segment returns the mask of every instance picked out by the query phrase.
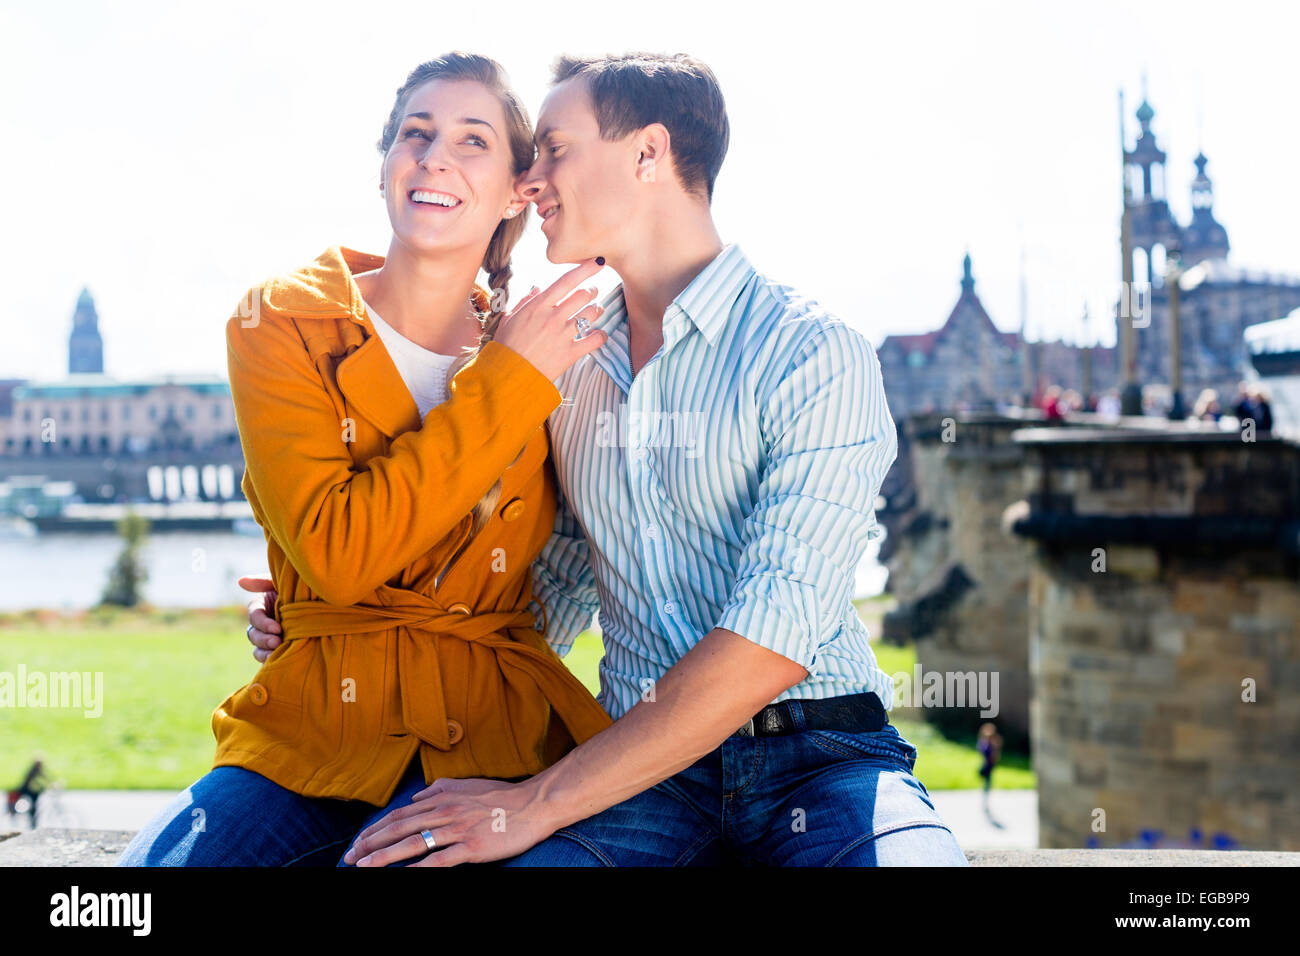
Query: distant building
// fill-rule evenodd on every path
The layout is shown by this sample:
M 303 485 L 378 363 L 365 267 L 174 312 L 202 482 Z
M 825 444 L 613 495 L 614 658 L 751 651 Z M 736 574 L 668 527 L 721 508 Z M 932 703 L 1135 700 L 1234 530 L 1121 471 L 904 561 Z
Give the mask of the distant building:
M 214 377 L 175 377 L 119 382 L 102 375 L 75 375 L 59 382 L 43 383 L 28 382 L 13 390 L 11 398 L 13 409 L 4 436 L 4 455 L 118 455 L 147 454 L 163 451 L 200 451 L 237 446 L 239 441 L 228 383 Z
M 98 318 L 92 296 L 84 287 L 78 299 L 73 319 L 73 327 L 70 337 L 68 370 L 70 374 L 103 374 L 103 342 L 98 326 Z
M 69 343 L 68 378 L 49 382 L 0 380 L 0 456 L 8 458 L 34 456 L 124 456 L 176 452 L 221 451 L 238 454 L 239 440 L 228 381 L 216 376 L 167 376 L 121 382 L 103 374 L 103 342 L 91 293 L 83 289 L 77 301 Z
M 1191 187 L 1192 219 L 1184 226 L 1173 216 L 1165 197 L 1165 155 L 1150 127 L 1155 110 L 1144 100 L 1136 112 L 1141 129 L 1133 148 L 1125 151 L 1135 286 L 1144 307 L 1140 316 L 1116 314 L 1117 342 L 1120 322 L 1134 321 L 1137 377 L 1142 384 L 1167 386 L 1170 380 L 1171 326 L 1166 274 L 1172 253 L 1179 255 L 1183 398 L 1190 402 L 1205 388 L 1215 389 L 1224 403 L 1234 398 L 1237 382 L 1252 375 L 1244 334 L 1247 328 L 1300 310 L 1300 277 L 1249 270 L 1228 261 L 1230 245 L 1226 228 L 1216 220 L 1213 209 L 1213 184 L 1206 171 L 1208 157 L 1198 151 Z M 927 333 L 888 336 L 877 350 L 892 414 L 897 418 L 910 412 L 994 405 L 1037 393 L 1051 384 L 1097 394 L 1119 385 L 1118 349 L 1095 346 L 1088 350 L 1062 341 L 1025 342 L 1019 332 L 1000 332 L 975 294 L 969 254 L 964 261 L 960 298 L 942 327 Z
M 993 323 L 975 291 L 970 254 L 964 257 L 960 297 L 941 328 L 925 333 L 887 336 L 877 350 L 891 413 L 896 420 L 910 413 L 1022 402 L 1026 389 L 1033 394 L 1052 384 L 1084 391 L 1084 349 L 1059 341 L 1024 342 L 1019 332 L 1001 332 Z M 1091 351 L 1092 392 L 1115 384 L 1117 369 L 1115 350 L 1095 346 Z
M 1196 395 L 1202 388 L 1212 388 L 1229 400 L 1237 382 L 1248 375 L 1249 361 L 1242 334 L 1252 325 L 1277 319 L 1300 307 L 1300 277 L 1267 273 L 1238 266 L 1227 261 L 1230 245 L 1226 231 L 1213 214 L 1213 184 L 1206 172 L 1207 157 L 1200 151 L 1193 161 L 1197 172 L 1191 183 L 1192 219 L 1185 227 L 1170 212 L 1165 196 L 1165 153 L 1160 149 L 1150 125 L 1155 112 L 1145 99 L 1136 111 L 1141 130 L 1133 149 L 1124 152 L 1130 192 L 1130 217 L 1135 283 L 1148 283 L 1149 314 L 1135 321 L 1136 372 L 1141 383 L 1169 383 L 1171 330 L 1167 276 L 1170 255 L 1179 254 L 1183 271 L 1180 282 L 1181 363 L 1185 397 Z

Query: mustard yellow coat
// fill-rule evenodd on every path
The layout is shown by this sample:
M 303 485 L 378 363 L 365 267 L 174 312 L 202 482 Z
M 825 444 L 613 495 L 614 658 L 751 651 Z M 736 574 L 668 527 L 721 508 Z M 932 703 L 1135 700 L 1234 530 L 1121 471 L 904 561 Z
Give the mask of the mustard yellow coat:
M 562 399 L 554 384 L 513 349 L 491 341 L 449 383 L 450 399 L 422 418 L 367 314 L 352 275 L 378 268 L 385 260 L 335 245 L 309 266 L 253 288 L 227 323 L 229 374 L 246 466 L 242 488 L 266 537 L 284 639 L 249 683 L 226 699 L 212 715 L 217 765 L 243 766 L 303 795 L 387 803 L 417 750 L 427 783 L 438 777 L 515 777 L 536 773 L 611 723 L 610 719 L 534 629 L 531 565 L 552 532 L 556 505 L 545 420 Z M 504 480 L 499 503 L 489 523 L 463 551 L 474 506 L 500 476 Z M 476 305 L 487 309 L 487 293 L 475 286 Z

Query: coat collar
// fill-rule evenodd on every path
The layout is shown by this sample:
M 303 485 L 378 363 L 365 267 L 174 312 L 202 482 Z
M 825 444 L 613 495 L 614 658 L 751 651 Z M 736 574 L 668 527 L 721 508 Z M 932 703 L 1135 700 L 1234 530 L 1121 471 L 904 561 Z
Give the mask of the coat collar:
M 366 315 L 360 292 L 353 278 L 354 274 L 375 270 L 384 264 L 385 258 L 337 245 L 328 248 L 311 264 L 305 268 L 270 279 L 262 288 L 262 308 L 297 318 L 350 318 L 374 333 Z M 490 299 L 487 292 L 476 284 L 473 290 L 475 306 L 481 312 L 489 309 Z
M 348 402 L 391 439 L 404 432 L 420 427 L 422 420 L 412 396 L 370 320 L 353 276 L 383 266 L 384 258 L 335 245 L 329 248 L 307 267 L 269 280 L 262 288 L 262 308 L 298 319 L 347 319 L 364 329 L 361 343 L 342 358 L 335 368 L 336 381 Z M 491 301 L 486 291 L 476 284 L 473 293 L 476 308 L 486 312 Z

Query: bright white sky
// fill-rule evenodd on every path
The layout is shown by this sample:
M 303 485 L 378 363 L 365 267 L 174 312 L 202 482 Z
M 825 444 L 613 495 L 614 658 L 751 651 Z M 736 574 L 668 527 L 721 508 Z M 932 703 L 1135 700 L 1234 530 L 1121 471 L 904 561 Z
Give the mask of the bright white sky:
M 962 254 L 969 247 L 981 300 L 1001 329 L 1017 327 L 1022 244 L 1025 250 L 1031 336 L 1074 337 L 1085 300 L 1104 341 L 1114 341 L 1108 313 L 1118 272 L 1118 90 L 1124 88 L 1131 137 L 1145 69 L 1160 143 L 1170 156 L 1170 204 L 1183 220 L 1199 137 L 1238 264 L 1300 274 L 1296 37 L 1300 32 L 1296 5 L 1235 3 L 978 3 L 911 4 L 655 2 L 298 3 L 220 3 L 6 4 L 0 11 L 0 100 L 4 134 L 0 181 L 3 349 L 0 377 L 57 377 L 64 373 L 72 309 L 83 284 L 94 293 L 106 342 L 106 371 L 116 376 L 225 372 L 224 322 L 245 290 L 270 273 L 306 264 L 332 243 L 384 254 L 389 234 L 374 145 L 398 85 L 417 62 L 454 48 L 500 59 L 536 117 L 555 55 L 643 49 L 690 52 L 712 65 L 724 88 L 734 134 L 713 204 L 724 241 L 738 241 L 760 270 L 815 297 L 878 343 L 890 332 L 924 332 L 942 323 L 957 296 Z M 515 254 L 516 290 L 554 276 L 535 221 Z

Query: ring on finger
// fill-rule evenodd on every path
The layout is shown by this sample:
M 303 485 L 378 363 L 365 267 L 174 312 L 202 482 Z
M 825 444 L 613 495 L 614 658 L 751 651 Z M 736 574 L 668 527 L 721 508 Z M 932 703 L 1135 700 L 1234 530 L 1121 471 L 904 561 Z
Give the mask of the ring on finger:
M 432 850 L 436 849 L 436 842 L 430 830 L 426 829 L 420 832 L 420 835 L 424 841 L 427 849 Z

